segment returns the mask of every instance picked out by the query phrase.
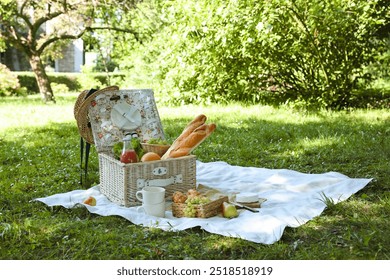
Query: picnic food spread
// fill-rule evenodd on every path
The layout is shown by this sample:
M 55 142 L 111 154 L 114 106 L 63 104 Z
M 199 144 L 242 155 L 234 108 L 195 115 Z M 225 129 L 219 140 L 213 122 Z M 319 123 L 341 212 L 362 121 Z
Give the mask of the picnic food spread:
M 169 145 L 166 140 L 158 139 L 150 139 L 145 143 L 141 143 L 138 138 L 132 138 L 130 142 L 125 138 L 123 142 L 115 143 L 113 146 L 113 152 L 116 158 L 118 158 L 124 163 L 133 163 L 138 162 L 138 158 L 143 162 L 183 157 L 188 155 L 208 137 L 213 133 L 216 128 L 216 124 L 206 124 L 207 116 L 201 114 L 196 117 L 186 126 L 182 132 L 170 146 Z M 156 152 L 152 152 L 148 150 L 150 147 L 159 148 L 165 148 L 164 152 L 160 156 L 156 150 Z M 125 153 L 125 149 L 127 149 L 128 153 Z
M 188 155 L 215 131 L 216 127 L 214 123 L 210 124 L 206 124 L 207 117 L 202 113 L 193 119 L 183 130 L 182 132 L 170 146 L 166 140 L 153 138 L 142 143 L 137 137 L 132 139 L 128 136 L 124 139 L 123 143 L 116 143 L 113 147 L 113 152 L 118 157 L 119 150 L 122 148 L 122 153 L 119 160 L 124 163 L 149 162 L 183 157 Z M 228 196 L 221 194 L 214 198 L 198 191 L 195 189 L 189 189 L 186 193 L 181 191 L 175 191 L 172 196 L 172 212 L 175 217 L 200 218 L 206 218 L 218 215 L 231 219 L 239 216 L 238 208 L 242 208 L 242 205 L 236 205 L 235 202 L 229 202 Z M 257 197 L 237 195 L 240 202 L 250 202 L 257 199 Z M 124 159 L 125 149 L 130 147 L 130 159 Z
M 172 196 L 172 212 L 173 216 L 177 217 L 200 218 L 206 218 L 214 216 L 222 213 L 222 209 L 221 207 L 223 203 L 228 201 L 228 196 L 222 195 L 216 198 L 212 198 L 206 195 L 201 193 L 195 189 L 189 189 L 186 194 L 180 191 L 173 192 L 175 193 Z
M 165 136 L 153 95 L 153 91 L 148 89 L 130 90 L 122 90 L 115 86 L 99 90 L 84 91 L 79 97 L 75 106 L 75 115 L 81 135 L 88 143 L 94 142 L 99 158 L 99 190 L 111 201 L 119 205 L 127 207 L 138 206 L 139 202 L 136 198 L 136 193 L 140 190 L 150 186 L 157 186 L 165 189 L 165 198 L 172 199 L 171 207 L 174 217 L 187 217 L 206 218 L 218 215 L 228 218 L 237 217 L 241 210 L 236 210 L 242 208 L 255 212 L 250 207 L 257 206 L 251 201 L 230 201 L 227 195 L 210 188 L 205 192 L 201 185 L 196 183 L 196 156 L 190 154 L 216 130 L 216 123 L 206 124 L 207 118 L 204 114 L 200 114 L 187 124 L 171 145 L 165 140 Z M 83 201 L 89 205 L 96 205 L 94 198 L 90 197 Z M 93 136 L 93 141 L 83 134 L 83 127 Z M 87 152 L 86 158 L 85 171 L 87 168 Z M 84 147 L 81 145 L 81 154 Z M 245 202 L 251 203 L 246 206 Z

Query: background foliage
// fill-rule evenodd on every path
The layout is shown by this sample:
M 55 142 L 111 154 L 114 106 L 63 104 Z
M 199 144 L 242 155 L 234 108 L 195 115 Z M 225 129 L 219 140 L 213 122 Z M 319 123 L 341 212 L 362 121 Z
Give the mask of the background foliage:
M 302 0 L 250 0 L 206 1 L 174 0 L 170 1 L 156 0 L 133 1 L 112 0 L 93 2 L 88 9 L 90 17 L 89 27 L 82 30 L 77 36 L 83 36 L 87 51 L 97 52 L 99 59 L 96 67 L 85 67 L 79 78 L 82 89 L 117 84 L 122 87 L 146 87 L 154 89 L 160 101 L 173 105 L 238 101 L 276 105 L 288 103 L 295 107 L 340 109 L 355 107 L 389 106 L 390 89 L 381 86 L 389 80 L 390 44 L 390 2 L 385 0 L 314 0 L 309 2 Z M 77 90 L 66 81 L 57 82 L 50 78 L 57 90 Z M 5 8 L 15 2 L 2 0 L 2 19 L 12 20 L 12 15 Z M 43 57 L 58 52 L 60 47 L 54 44 L 48 53 L 42 53 Z M 92 72 L 104 72 L 106 77 L 97 79 Z M 76 20 L 81 12 L 72 5 Z M 0 47 L 4 49 L 4 38 L 0 38 Z M 50 0 L 44 0 L 39 7 L 43 7 Z M 29 0 L 30 4 L 37 0 Z
M 378 36 L 378 31 L 389 25 L 389 9 L 387 1 L 339 0 L 316 0 L 308 2 L 303 0 L 243 1 L 201 1 L 145 1 L 139 8 L 148 11 L 148 15 L 134 18 L 133 23 L 144 27 L 144 40 L 140 44 L 124 45 L 129 50 L 123 53 L 127 58 L 118 63 L 122 70 L 128 70 L 131 76 L 137 75 L 138 79 L 157 86 L 168 101 L 177 104 L 187 103 L 228 102 L 234 100 L 275 104 L 290 102 L 306 107 L 344 108 L 354 105 L 355 99 L 361 98 L 372 79 L 389 73 L 373 71 L 378 68 L 387 69 L 388 61 L 388 32 L 382 32 L 382 37 Z M 380 56 L 382 63 L 378 64 Z
M 21 95 L 26 92 L 26 89 L 21 87 L 18 78 L 16 74 L 11 72 L 6 66 L 0 63 L 0 97 L 4 96 L 13 95 Z
M 53 84 L 62 85 L 60 86 L 67 89 L 60 93 L 73 92 L 78 92 L 86 89 L 103 87 L 112 84 L 121 84 L 125 78 L 125 74 L 121 73 L 110 73 L 108 74 L 100 72 L 98 73 L 86 70 L 82 73 L 59 73 L 49 72 L 48 75 L 50 82 Z M 21 86 L 29 89 L 29 94 L 34 94 L 39 93 L 39 91 L 37 83 L 33 73 L 31 72 L 13 72 L 15 76 L 19 81 Z

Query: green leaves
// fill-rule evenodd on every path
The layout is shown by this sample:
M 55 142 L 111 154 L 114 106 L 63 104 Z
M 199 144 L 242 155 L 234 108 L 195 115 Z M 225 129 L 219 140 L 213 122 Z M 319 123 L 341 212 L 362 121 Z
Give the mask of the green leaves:
M 380 52 L 381 41 L 376 39 L 375 35 L 378 28 L 389 22 L 388 13 L 383 12 L 378 0 L 371 1 L 355 0 L 316 0 L 308 2 L 303 0 L 219 1 L 176 1 L 164 2 L 163 8 L 157 12 L 164 21 L 164 25 L 146 45 L 138 50 L 135 54 L 144 58 L 149 68 L 143 68 L 153 74 L 165 99 L 172 104 L 242 101 L 275 104 L 293 102 L 307 108 L 310 107 L 343 108 L 351 106 L 356 91 L 364 87 L 373 76 L 366 75 L 367 67 Z

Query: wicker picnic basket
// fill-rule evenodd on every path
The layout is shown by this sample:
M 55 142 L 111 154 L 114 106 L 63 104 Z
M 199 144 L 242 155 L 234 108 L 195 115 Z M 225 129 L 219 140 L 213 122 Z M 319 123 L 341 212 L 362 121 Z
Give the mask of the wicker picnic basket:
M 147 152 L 152 152 L 156 153 L 161 156 L 163 156 L 168 149 L 169 149 L 170 145 L 153 144 L 145 143 L 141 143 L 141 145 L 144 151 Z
M 109 155 L 103 153 L 99 153 L 99 161 L 100 191 L 111 201 L 122 206 L 129 207 L 141 204 L 136 198 L 136 192 L 147 186 L 157 186 L 164 187 L 166 191 L 165 194 L 167 200 L 171 199 L 175 191 L 187 192 L 188 190 L 196 187 L 196 156 L 192 155 L 164 160 L 126 164 L 122 163 Z
M 223 202 L 228 202 L 228 198 L 227 196 L 223 196 L 206 204 L 200 204 L 195 206 L 196 212 L 196 217 L 199 218 L 207 218 L 215 216 L 221 213 L 222 213 L 222 206 Z M 172 206 L 172 212 L 173 216 L 178 217 L 184 217 L 184 211 L 186 207 L 186 203 L 174 203 L 173 201 Z
M 125 164 L 114 158 L 113 148 L 115 144 L 123 140 L 123 136 L 136 134 L 140 141 L 145 143 L 151 139 L 158 139 L 165 140 L 165 136 L 154 97 L 153 89 L 120 89 L 116 87 L 110 87 L 106 89 L 94 92 L 85 99 L 86 92 L 81 95 L 80 100 L 84 100 L 80 108 L 83 123 L 78 127 L 89 127 L 88 132 L 92 133 L 93 140 L 98 153 L 99 163 L 100 191 L 111 201 L 122 206 L 129 207 L 142 204 L 136 198 L 136 192 L 147 186 L 157 186 L 164 187 L 166 191 L 166 198 L 170 200 L 175 190 L 185 192 L 196 187 L 196 157 L 192 155 L 164 160 Z M 164 153 L 169 148 L 149 145 L 142 148 L 146 151 L 154 151 L 158 153 Z

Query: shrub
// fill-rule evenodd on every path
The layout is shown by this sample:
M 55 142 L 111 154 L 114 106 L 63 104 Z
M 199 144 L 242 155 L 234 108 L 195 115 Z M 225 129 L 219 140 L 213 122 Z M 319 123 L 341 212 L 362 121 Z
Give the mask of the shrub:
M 104 83 L 98 79 L 97 80 L 96 73 L 95 75 L 92 71 L 92 68 L 88 68 L 87 66 L 83 66 L 82 69 L 82 71 L 83 75 L 79 78 L 81 86 L 82 84 L 83 89 L 100 88 L 102 87 Z
M 352 106 L 354 91 L 359 90 L 373 78 L 365 73 L 365 67 L 375 60 L 377 42 L 374 38 L 375 32 L 385 22 L 378 18 L 377 1 L 349 0 L 338 0 L 292 1 L 286 0 L 284 1 L 264 1 L 263 20 L 255 26 L 258 31 L 258 43 L 262 42 L 261 57 L 263 69 L 268 69 L 265 73 L 277 87 L 277 91 L 285 100 L 302 101 L 305 106 L 315 106 L 333 108 L 343 108 Z
M 363 0 L 260 0 L 238 1 L 201 1 L 171 1 L 162 7 L 160 18 L 169 23 L 147 46 L 141 46 L 137 55 L 142 55 L 146 64 L 157 64 L 154 72 L 161 81 L 163 93 L 176 103 L 225 102 L 236 100 L 277 104 L 291 102 L 307 107 L 345 108 L 353 105 L 354 93 L 364 87 L 373 78 L 365 70 L 378 54 L 378 46 L 383 43 L 375 38 L 377 30 L 388 21 L 383 10 L 385 5 L 378 5 L 380 0 L 367 1 Z
M 27 89 L 29 93 L 33 94 L 35 93 L 39 93 L 39 89 L 37 84 L 36 79 L 33 72 L 15 72 L 19 80 L 21 85 Z
M 99 88 L 111 85 L 111 82 L 119 83 L 124 79 L 125 75 L 121 73 L 110 73 L 109 79 L 106 73 L 48 73 L 49 79 L 52 85 L 53 85 L 57 88 L 53 89 L 54 93 L 59 90 L 63 92 L 65 90 L 74 92 L 81 91 L 85 89 L 95 88 Z M 29 92 L 33 94 L 35 93 L 39 93 L 39 89 L 33 72 L 15 72 L 22 86 L 28 89 Z
M 0 96 L 19 95 L 24 95 L 26 91 L 25 92 L 25 88 L 22 88 L 16 75 L 12 72 L 4 65 L 0 63 L 0 81 L 1 79 L 0 88 Z
M 96 88 L 100 88 L 112 85 L 118 85 L 120 88 L 123 83 L 125 79 L 126 75 L 124 73 L 116 72 L 110 72 L 106 73 L 102 72 L 97 73 L 90 67 L 84 66 L 82 69 L 82 73 L 79 77 L 79 81 L 80 83 L 83 87 L 83 89 Z
M 51 84 L 52 83 L 65 85 L 68 89 L 68 91 L 79 91 L 81 87 L 81 85 L 79 79 L 80 74 L 78 73 L 48 73 Z
M 80 91 L 81 87 L 79 80 L 79 73 L 52 73 L 48 73 L 51 84 L 61 84 L 67 87 L 69 91 Z M 31 94 L 39 93 L 39 90 L 34 73 L 32 72 L 15 72 L 17 75 L 21 85 L 28 89 Z
M 51 83 L 51 86 L 54 94 L 61 93 L 66 93 L 70 91 L 66 84 Z

